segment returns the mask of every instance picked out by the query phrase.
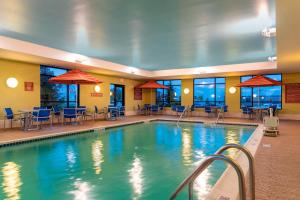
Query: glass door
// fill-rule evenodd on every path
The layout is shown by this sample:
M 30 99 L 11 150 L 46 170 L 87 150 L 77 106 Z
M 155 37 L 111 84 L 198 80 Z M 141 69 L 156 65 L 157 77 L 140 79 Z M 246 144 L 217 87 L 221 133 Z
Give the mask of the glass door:
M 110 87 L 110 105 L 113 106 L 125 106 L 125 89 L 124 85 L 111 84 Z

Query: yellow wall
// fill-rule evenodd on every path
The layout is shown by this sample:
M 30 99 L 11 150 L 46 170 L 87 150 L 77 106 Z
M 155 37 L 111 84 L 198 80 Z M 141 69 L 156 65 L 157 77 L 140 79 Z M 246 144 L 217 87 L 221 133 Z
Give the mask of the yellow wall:
M 285 103 L 285 89 L 284 85 L 282 91 L 283 93 L 282 98 L 283 108 L 281 112 L 279 113 L 286 114 L 300 114 L 300 103 Z M 291 73 L 289 74 L 283 74 L 283 83 L 300 83 L 300 73 Z
M 39 65 L 10 61 L 4 60 L 0 60 L 0 95 L 1 93 L 0 102 L 0 113 L 3 114 L 3 109 L 6 107 L 11 107 L 16 113 L 20 109 L 28 109 L 40 105 L 40 70 Z M 6 84 L 6 80 L 10 77 L 14 77 L 20 82 L 16 88 L 9 88 Z M 24 91 L 24 82 L 34 82 L 34 91 Z
M 193 103 L 193 79 L 184 79 L 182 80 L 181 95 L 182 95 L 181 100 L 181 104 L 185 106 L 191 106 Z M 184 89 L 187 88 L 188 88 L 190 92 L 188 94 L 184 94 Z
M 129 111 L 135 111 L 137 108 L 138 103 L 140 105 L 144 104 L 144 101 L 136 100 L 134 100 L 134 87 L 140 84 L 142 82 L 134 80 L 133 80 L 117 77 L 107 76 L 94 74 L 92 75 L 96 77 L 103 81 L 103 83 L 99 84 L 101 88 L 101 93 L 104 95 L 101 97 L 92 97 L 91 95 L 94 91 L 94 89 L 95 85 L 81 85 L 80 88 L 80 104 L 86 106 L 92 110 L 95 104 L 99 108 L 103 108 L 108 106 L 110 102 L 110 83 L 124 85 L 125 87 L 125 102 L 126 110 Z M 144 95 L 143 93 L 143 99 L 145 99 Z
M 228 112 L 235 113 L 240 112 L 240 88 L 235 87 L 237 85 L 240 83 L 240 77 L 226 77 L 226 92 L 225 101 L 228 106 Z M 236 90 L 236 93 L 232 94 L 229 93 L 229 89 L 230 87 L 234 87 L 238 90 Z

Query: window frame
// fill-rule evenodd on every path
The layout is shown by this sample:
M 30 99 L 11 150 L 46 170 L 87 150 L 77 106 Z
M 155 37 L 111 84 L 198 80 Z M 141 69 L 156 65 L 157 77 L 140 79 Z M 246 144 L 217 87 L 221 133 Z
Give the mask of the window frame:
M 206 106 L 200 106 L 195 104 L 195 85 L 212 85 L 212 83 L 202 84 L 195 84 L 195 80 L 200 79 L 214 79 L 214 84 L 213 82 L 214 88 L 214 104 L 215 106 L 217 102 L 216 97 L 217 97 L 216 92 L 217 94 L 216 90 L 216 86 L 219 85 L 224 84 L 225 88 L 224 86 L 224 105 L 226 105 L 226 77 L 205 77 L 201 78 L 194 78 L 193 81 L 193 105 L 198 108 L 203 108 Z M 223 83 L 217 83 L 216 80 L 218 78 L 224 78 L 225 82 Z M 203 101 L 201 102 L 206 102 L 204 101 Z
M 283 108 L 283 104 L 282 100 L 283 92 L 282 85 L 280 86 L 281 88 L 281 96 L 280 100 L 281 108 L 277 108 L 278 110 L 282 110 Z M 283 76 L 282 73 L 273 73 L 269 74 L 262 74 L 262 76 L 276 75 L 280 75 L 281 77 L 281 81 L 280 81 L 282 84 L 282 80 Z M 240 109 L 242 109 L 242 93 L 241 89 L 243 88 L 247 88 L 245 87 L 240 87 Z M 251 88 L 251 96 L 252 102 L 251 100 L 251 105 L 253 108 L 253 87 L 249 87 Z M 244 76 L 240 76 L 240 83 L 242 83 L 242 77 L 251 76 L 251 78 L 252 78 L 257 75 L 246 75 Z
M 182 80 L 180 79 L 166 79 L 164 80 L 156 80 L 156 82 L 162 81 L 163 83 L 162 85 L 169 87 L 174 86 L 180 86 L 180 100 L 178 101 L 171 101 L 171 93 L 169 92 L 168 96 L 169 102 L 165 101 L 158 101 L 157 98 L 157 91 L 158 89 L 155 90 L 155 99 L 156 105 L 160 105 L 159 104 L 158 102 L 162 103 L 164 107 L 171 107 L 173 105 L 181 105 L 182 97 Z M 171 85 L 172 81 L 180 81 L 180 85 Z M 170 81 L 170 85 L 165 85 L 164 82 L 166 81 Z M 163 91 L 163 97 L 164 95 L 165 90 L 169 90 L 170 92 L 170 88 L 168 89 L 162 89 Z
M 70 104 L 75 102 L 77 107 L 80 105 L 80 88 L 79 84 L 76 84 L 77 88 L 77 96 L 76 101 L 70 101 L 70 94 L 69 96 L 70 90 L 70 85 L 68 84 L 63 84 L 61 85 L 66 85 L 67 89 L 67 96 L 66 94 L 67 101 L 43 101 L 42 98 L 42 91 L 41 93 L 42 88 L 41 86 L 42 82 L 40 81 L 40 105 L 44 105 L 43 103 L 47 102 L 48 103 L 66 103 L 68 108 L 69 106 L 70 108 Z M 55 75 L 52 75 L 41 73 L 41 68 L 50 68 L 64 70 L 67 72 L 71 70 L 62 67 L 52 66 L 44 65 L 40 65 L 40 80 L 41 78 L 42 76 L 50 78 L 55 77 Z

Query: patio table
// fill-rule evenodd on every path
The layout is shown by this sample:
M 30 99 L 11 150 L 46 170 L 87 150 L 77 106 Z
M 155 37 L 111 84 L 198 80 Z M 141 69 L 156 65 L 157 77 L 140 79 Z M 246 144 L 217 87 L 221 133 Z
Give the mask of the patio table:
M 217 117 L 219 110 L 221 110 L 222 107 L 220 106 L 210 106 L 212 112 L 214 113 L 215 117 Z
M 22 109 L 18 110 L 22 115 L 23 113 L 24 121 L 22 128 L 24 131 L 28 131 L 32 130 L 30 128 L 31 120 L 31 116 L 34 111 L 35 110 L 27 109 Z
M 248 108 L 252 109 L 256 114 L 256 120 L 260 121 L 261 119 L 262 121 L 262 115 L 263 111 L 267 110 L 268 108 L 269 107 L 261 106 L 255 106 L 251 107 Z

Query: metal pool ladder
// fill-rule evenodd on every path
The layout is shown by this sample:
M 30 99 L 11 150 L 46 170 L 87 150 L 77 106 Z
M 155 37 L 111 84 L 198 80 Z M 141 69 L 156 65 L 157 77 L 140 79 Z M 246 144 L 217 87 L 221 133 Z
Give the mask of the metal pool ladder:
M 178 119 L 176 125 L 177 123 L 177 128 L 179 125 L 179 123 L 182 118 L 188 109 L 188 107 L 186 107 L 183 111 Z
M 189 200 L 193 200 L 193 184 L 195 180 L 213 161 L 217 160 L 221 160 L 229 164 L 234 168 L 237 173 L 238 177 L 239 191 L 239 199 L 242 200 L 246 200 L 246 194 L 245 179 L 244 174 L 239 164 L 238 164 L 232 159 L 227 156 L 221 154 L 228 149 L 234 148 L 237 149 L 241 150 L 247 157 L 249 162 L 249 187 L 251 194 L 250 198 L 251 200 L 255 200 L 255 180 L 254 163 L 254 159 L 251 153 L 244 147 L 238 144 L 227 144 L 222 147 L 216 151 L 216 154 L 209 156 L 202 161 L 199 166 L 194 171 L 191 175 L 184 180 L 171 195 L 170 200 L 174 200 L 177 196 L 184 188 L 187 184 L 188 186 L 189 196 Z

